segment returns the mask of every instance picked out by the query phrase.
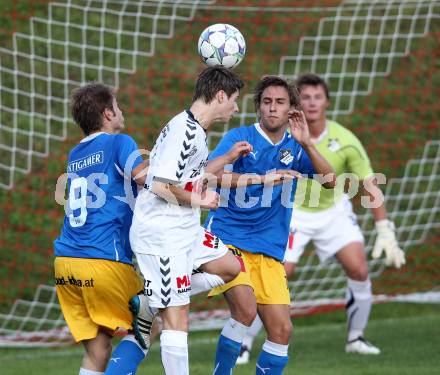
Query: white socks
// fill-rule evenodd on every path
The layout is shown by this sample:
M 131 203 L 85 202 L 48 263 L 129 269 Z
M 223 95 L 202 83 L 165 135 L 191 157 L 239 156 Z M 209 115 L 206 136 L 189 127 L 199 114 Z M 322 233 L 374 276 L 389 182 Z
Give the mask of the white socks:
M 249 327 L 244 325 L 241 323 L 237 321 L 232 318 L 230 318 L 226 323 L 221 333 L 223 336 L 231 340 L 241 343 L 243 340 L 248 331 Z
M 263 345 L 262 350 L 273 355 L 275 355 L 281 357 L 286 357 L 288 354 L 288 345 L 278 344 L 270 341 L 266 339 Z
M 99 372 L 86 369 L 82 368 L 80 368 L 79 375 L 102 375 L 105 373 L 103 372 Z
M 160 338 L 162 363 L 165 370 L 165 375 L 189 375 L 188 350 L 187 337 L 188 333 L 183 331 L 163 330 Z
M 248 332 L 247 333 L 243 339 L 242 345 L 247 347 L 249 351 L 252 349 L 253 342 L 255 338 L 261 330 L 263 328 L 263 324 L 258 314 L 257 313 L 256 317 L 249 328 Z
M 346 308 L 348 324 L 348 342 L 352 341 L 363 335 L 363 332 L 367 324 L 371 308 L 372 302 L 371 282 L 370 279 L 363 281 L 356 281 L 348 278 L 346 295 L 347 301 Z
M 194 295 L 211 290 L 215 287 L 220 286 L 225 284 L 222 278 L 214 274 L 206 273 L 207 272 L 194 271 L 191 277 L 191 296 Z

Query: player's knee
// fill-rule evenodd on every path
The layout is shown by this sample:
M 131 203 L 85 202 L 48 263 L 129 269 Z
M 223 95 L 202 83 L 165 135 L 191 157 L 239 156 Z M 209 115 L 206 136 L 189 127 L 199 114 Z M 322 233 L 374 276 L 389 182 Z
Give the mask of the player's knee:
M 225 270 L 221 276 L 222 278 L 225 282 L 226 283 L 231 281 L 237 277 L 241 270 L 241 266 L 239 261 L 237 260 L 235 256 L 232 256 L 229 261 L 229 265 L 226 270 Z
M 107 343 L 102 343 L 100 346 L 96 345 L 88 349 L 85 354 L 87 362 L 93 366 L 94 368 L 103 370 L 106 368 L 107 364 L 110 359 L 112 350 L 112 346 L 110 341 Z
M 368 279 L 368 267 L 365 263 L 365 265 L 360 266 L 353 270 L 351 270 L 347 276 L 351 279 L 357 281 L 364 281 Z
M 231 312 L 231 317 L 235 320 L 247 326 L 250 326 L 255 319 L 255 318 L 257 314 L 256 306 L 251 304 L 241 304 L 240 306 L 232 311 Z
M 268 331 L 268 336 L 269 340 L 276 343 L 285 344 L 289 342 L 293 330 L 293 326 L 290 319 L 283 321 L 279 321 L 275 324 L 273 324 L 269 327 L 267 327 Z
M 245 325 L 246 326 L 250 326 L 255 319 L 257 315 L 257 307 L 256 303 L 251 301 L 247 301 L 245 297 L 244 299 L 236 300 L 233 305 L 229 304 L 231 312 L 231 317 L 237 321 Z

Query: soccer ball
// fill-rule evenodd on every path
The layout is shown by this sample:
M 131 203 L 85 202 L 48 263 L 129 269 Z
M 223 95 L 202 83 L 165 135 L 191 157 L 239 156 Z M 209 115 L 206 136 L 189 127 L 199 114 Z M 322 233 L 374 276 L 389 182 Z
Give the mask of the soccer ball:
M 246 44 L 243 36 L 239 30 L 233 26 L 219 23 L 207 27 L 201 34 L 198 41 L 198 52 L 204 63 L 210 66 L 221 65 L 227 68 L 233 68 L 239 64 L 245 55 L 246 48 Z

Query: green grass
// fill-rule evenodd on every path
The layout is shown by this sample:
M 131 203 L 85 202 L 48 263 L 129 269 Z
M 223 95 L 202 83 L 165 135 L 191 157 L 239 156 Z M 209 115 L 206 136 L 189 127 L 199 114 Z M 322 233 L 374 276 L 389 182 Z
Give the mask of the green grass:
M 294 335 L 289 349 L 290 361 L 284 373 L 288 375 L 414 375 L 437 375 L 440 367 L 440 306 L 436 305 L 402 304 L 390 304 L 374 305 L 367 333 L 368 339 L 380 346 L 382 354 L 378 356 L 362 356 L 343 353 L 346 332 L 344 311 L 339 311 L 311 317 L 297 318 L 294 322 Z M 1 374 L 6 375 L 31 374 L 36 375 L 55 375 L 61 372 L 65 375 L 77 375 L 82 355 L 82 347 L 76 346 L 68 348 L 48 349 L 0 349 Z M 190 333 L 189 346 L 191 375 L 211 374 L 213 360 L 218 332 Z M 159 374 L 163 373 L 160 361 L 159 345 L 155 343 L 148 359 L 141 366 L 137 374 Z M 234 375 L 249 375 L 255 373 L 255 359 L 265 336 L 260 334 L 256 341 L 250 364 L 236 368 Z
M 256 81 L 264 74 L 278 74 L 281 55 L 296 55 L 301 35 L 316 35 L 320 18 L 333 13 L 299 12 L 237 12 L 204 9 L 197 11 L 192 22 L 176 21 L 174 38 L 157 40 L 155 56 L 151 58 L 139 58 L 137 71 L 131 76 L 121 75 L 119 102 L 124 111 L 128 133 L 133 136 L 141 147 L 151 148 L 160 128 L 178 111 L 188 106 L 191 100 L 195 75 L 204 67 L 194 51 L 199 32 L 208 25 L 217 22 L 226 22 L 236 25 L 247 39 L 247 55 L 236 71 L 247 81 L 242 97 L 251 92 Z M 375 169 L 393 177 L 401 176 L 408 159 L 420 156 L 426 141 L 438 138 L 438 119 L 440 115 L 438 100 L 440 81 L 438 59 L 440 22 L 433 20 L 428 37 L 413 41 L 410 56 L 395 59 L 390 76 L 376 78 L 372 95 L 357 99 L 354 113 L 338 119 L 355 132 L 366 147 Z M 63 209 L 53 201 L 53 192 L 57 177 L 64 171 L 67 152 L 82 137 L 77 127 L 69 123 L 67 141 L 50 141 L 50 154 L 48 158 L 33 158 L 32 172 L 26 175 L 16 174 L 16 187 L 9 191 L 0 190 L 0 311 L 7 312 L 15 298 L 32 298 L 37 283 L 52 283 L 52 242 L 57 235 L 62 224 Z M 32 1 L 24 0 L 10 1 L 0 0 L 0 21 L 5 29 L 28 33 L 30 24 L 26 17 L 34 15 L 47 20 L 48 10 L 45 0 Z M 423 290 L 438 285 L 438 275 L 434 279 L 432 270 L 437 267 L 438 259 L 435 255 L 438 232 L 434 232 L 424 249 L 410 248 L 412 254 L 433 254 L 422 259 L 424 268 L 417 268 L 417 281 L 424 279 Z M 32 117 L 35 131 L 44 131 L 45 123 L 33 117 L 29 110 L 29 102 L 21 98 L 19 105 L 24 112 L 16 120 L 19 129 L 27 130 Z M 10 48 L 13 40 L 9 32 L 0 35 L 0 47 Z M 34 32 L 43 38 L 48 38 L 48 30 L 42 23 L 36 23 Z M 232 1 L 218 0 L 216 5 L 250 5 L 248 0 Z M 15 87 L 12 75 L 2 74 L 2 87 Z M 51 70 L 54 77 L 64 77 L 64 68 L 52 63 Z M 69 50 L 69 60 L 80 61 L 81 52 L 72 46 Z M 49 64 L 36 62 L 35 70 L 45 77 Z M 14 114 L 3 111 L 1 115 L 4 124 L 14 123 Z M 14 68 L 14 60 L 2 53 L 2 66 Z M 34 90 L 43 95 L 47 94 L 46 83 L 38 81 Z M 52 93 L 64 96 L 63 88 L 52 80 Z M 63 56 L 64 46 L 52 45 L 52 55 Z M 45 114 L 47 103 L 37 100 L 36 110 Z M 10 134 L 0 131 L 0 141 L 10 144 Z M 13 103 L 13 95 L 2 92 L 3 103 Z M 114 54 L 105 54 L 104 65 L 112 66 Z M 81 33 L 69 32 L 70 41 L 81 41 Z M 25 165 L 26 157 L 18 153 L 15 165 Z M 254 0 L 252 6 L 267 6 L 272 1 Z M 71 20 L 82 21 L 81 11 L 71 13 Z M 88 79 L 97 79 L 95 68 L 86 71 Z M 54 120 L 49 127 L 57 135 L 61 128 Z M 34 137 L 34 147 L 41 151 L 42 138 Z M 330 5 L 329 1 L 313 1 L 303 5 Z M 20 77 L 19 86 L 26 91 L 30 83 Z M 166 31 L 169 21 L 163 19 L 159 24 L 159 30 Z M 61 37 L 64 30 L 54 26 L 53 37 Z M 94 13 L 89 20 L 98 26 L 101 17 Z M 10 155 L 0 149 L 0 160 L 7 162 Z M 53 18 L 63 21 L 66 14 L 58 10 Z M 121 66 L 126 66 L 132 60 L 121 55 Z M 420 261 L 414 258 L 405 269 L 415 267 Z M 115 39 L 107 33 L 105 42 L 110 46 Z M 35 50 L 44 53 L 46 47 L 38 42 Z M 153 23 L 142 21 L 143 29 L 150 30 Z M 329 43 L 322 41 L 320 51 L 328 51 Z M 130 49 L 130 38 L 124 38 L 121 44 Z M 353 40 L 352 51 L 359 51 L 360 44 Z M 50 110 L 58 113 L 61 105 L 53 105 Z M 285 0 L 276 2 L 279 7 L 291 3 Z M 19 137 L 18 142 L 26 145 L 27 137 Z M 383 71 L 386 62 L 381 60 L 378 69 Z M 88 56 L 89 63 L 96 62 L 96 56 Z M 336 79 L 330 83 L 335 90 L 338 81 Z M 69 78 L 78 78 L 74 69 Z M 374 46 L 369 46 L 365 52 L 373 52 Z M 238 126 L 238 120 L 234 120 L 230 126 Z M 334 25 L 329 25 L 329 35 L 334 29 Z M 334 64 L 339 70 L 339 62 L 335 58 Z M 363 88 L 370 77 L 362 80 Z M 401 23 L 407 29 L 409 20 Z M 379 30 L 376 23 L 370 31 Z M 20 45 L 23 50 L 30 49 L 27 45 Z M 91 33 L 90 38 L 96 39 L 98 35 Z M 29 67 L 23 63 L 20 67 L 25 70 Z M 390 285 L 400 285 L 392 279 Z M 304 66 L 303 71 L 311 70 L 309 66 Z M 356 65 L 346 68 L 352 72 Z M 164 7 L 161 12 L 167 12 L 170 8 Z

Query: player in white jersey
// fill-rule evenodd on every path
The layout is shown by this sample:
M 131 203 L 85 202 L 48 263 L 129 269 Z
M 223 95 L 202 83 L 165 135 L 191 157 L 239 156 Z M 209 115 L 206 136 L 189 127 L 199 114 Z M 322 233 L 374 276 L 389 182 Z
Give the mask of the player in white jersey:
M 207 165 L 208 151 L 206 141 L 206 129 L 215 121 L 228 122 L 234 113 L 238 111 L 237 101 L 243 82 L 234 72 L 220 66 L 206 68 L 198 77 L 191 107 L 174 117 L 163 129 L 150 155 L 150 166 L 145 187 L 140 193 L 136 203 L 130 235 L 130 241 L 141 271 L 145 279 L 145 293 L 148 299 L 149 309 L 158 310 L 162 319 L 163 329 L 160 339 L 162 361 L 166 374 L 189 374 L 187 338 L 192 269 L 201 266 L 202 270 L 217 277 L 219 285 L 232 279 L 240 272 L 240 264 L 215 235 L 211 234 L 200 226 L 200 208 L 216 209 L 219 203 L 219 195 L 214 191 L 203 189 L 203 177 L 205 172 L 214 173 L 243 154 L 253 151 L 248 142 L 238 142 L 222 160 L 217 159 Z
M 364 239 L 353 212 L 351 202 L 341 189 L 323 190 L 312 181 L 299 181 L 291 223 L 291 234 L 285 256 L 285 268 L 288 276 L 293 275 L 294 269 L 308 242 L 313 241 L 320 260 L 324 261 L 335 256 L 347 274 L 347 303 L 346 308 L 348 324 L 348 333 L 346 351 L 364 354 L 379 354 L 380 350 L 363 338 L 365 328 L 367 324 L 372 302 L 371 284 L 368 273 L 368 265 L 364 249 Z M 372 255 L 377 259 L 385 250 L 386 264 L 400 268 L 405 262 L 404 252 L 398 247 L 393 223 L 387 219 L 387 213 L 382 194 L 375 181 L 369 159 L 359 140 L 347 129 L 337 123 L 326 118 L 325 112 L 329 104 L 329 96 L 328 87 L 324 80 L 314 74 L 306 74 L 298 78 L 297 85 L 300 92 L 300 103 L 305 113 L 311 134 L 316 147 L 332 166 L 338 176 L 349 173 L 365 187 L 364 193 L 372 204 L 371 210 L 376 223 L 377 236 Z M 250 335 L 244 339 L 242 354 L 238 362 L 247 363 L 253 338 L 262 326 L 257 320 L 250 331 Z M 318 192 L 317 197 L 312 195 L 312 191 Z

